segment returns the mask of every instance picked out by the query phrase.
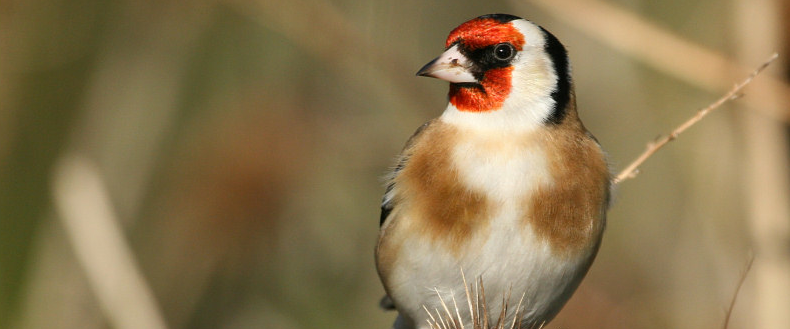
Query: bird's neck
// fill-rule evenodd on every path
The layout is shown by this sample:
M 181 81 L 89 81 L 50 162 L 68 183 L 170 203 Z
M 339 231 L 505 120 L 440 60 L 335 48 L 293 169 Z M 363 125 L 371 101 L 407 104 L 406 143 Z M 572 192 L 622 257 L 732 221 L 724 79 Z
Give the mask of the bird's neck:
M 504 101 L 501 106 L 493 110 L 475 111 L 459 108 L 458 103 L 451 98 L 447 107 L 440 118 L 443 122 L 463 129 L 510 133 L 527 133 L 542 127 L 558 125 L 571 124 L 579 119 L 576 114 L 575 101 L 571 91 L 571 99 L 565 104 L 565 108 L 559 111 L 555 108 L 557 104 L 552 97 L 528 97 L 516 98 L 514 93 Z M 560 121 L 552 121 L 553 114 L 559 112 L 565 113 Z

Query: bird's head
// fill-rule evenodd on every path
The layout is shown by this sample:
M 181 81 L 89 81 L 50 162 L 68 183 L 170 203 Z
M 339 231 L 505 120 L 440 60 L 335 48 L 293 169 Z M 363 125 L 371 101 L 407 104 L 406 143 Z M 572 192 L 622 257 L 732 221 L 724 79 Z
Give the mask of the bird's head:
M 503 14 L 493 14 L 478 17 L 462 24 L 453 30 L 447 39 L 445 52 L 418 71 L 417 75 L 437 78 L 450 82 L 449 107 L 445 114 L 460 116 L 473 113 L 497 113 L 502 125 L 529 125 L 557 123 L 562 122 L 572 94 L 572 87 L 566 50 L 556 37 L 536 24 L 515 16 Z

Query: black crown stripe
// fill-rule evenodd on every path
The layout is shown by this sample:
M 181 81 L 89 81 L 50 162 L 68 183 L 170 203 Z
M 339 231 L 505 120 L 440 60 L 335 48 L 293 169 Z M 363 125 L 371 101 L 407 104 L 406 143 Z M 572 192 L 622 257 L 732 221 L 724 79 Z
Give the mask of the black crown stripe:
M 499 22 L 500 23 L 506 23 L 515 20 L 521 19 L 521 17 L 515 16 L 513 15 L 497 13 L 498 14 L 489 14 L 480 16 L 476 19 L 493 19 Z

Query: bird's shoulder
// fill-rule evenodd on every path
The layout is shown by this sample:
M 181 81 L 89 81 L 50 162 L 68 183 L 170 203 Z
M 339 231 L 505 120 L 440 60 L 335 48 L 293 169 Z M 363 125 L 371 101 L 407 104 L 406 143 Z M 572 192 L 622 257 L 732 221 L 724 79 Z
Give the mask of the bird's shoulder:
M 391 213 L 396 201 L 394 199 L 394 191 L 396 178 L 401 172 L 406 165 L 414 151 L 414 146 L 420 142 L 425 136 L 430 135 L 431 130 L 435 130 L 442 125 L 439 119 L 433 119 L 426 122 L 417 129 L 407 141 L 401 152 L 398 156 L 394 165 L 386 177 L 386 187 L 381 206 L 380 223 L 382 227 Z

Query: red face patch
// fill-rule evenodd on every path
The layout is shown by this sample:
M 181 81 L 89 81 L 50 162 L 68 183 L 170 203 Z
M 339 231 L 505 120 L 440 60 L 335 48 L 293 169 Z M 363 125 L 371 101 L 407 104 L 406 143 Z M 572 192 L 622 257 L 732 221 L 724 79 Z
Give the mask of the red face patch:
M 484 78 L 480 83 L 483 89 L 471 87 L 463 87 L 457 84 L 451 84 L 449 93 L 450 103 L 454 105 L 458 110 L 468 112 L 485 112 L 499 109 L 502 105 L 509 94 L 511 89 L 511 78 L 513 67 L 492 69 L 487 71 Z
M 496 110 L 500 108 L 511 91 L 511 80 L 513 67 L 506 67 L 486 70 L 480 84 L 483 88 L 465 87 L 455 84 L 451 84 L 449 95 L 450 101 L 459 111 L 474 112 L 483 112 Z M 448 37 L 446 43 L 447 48 L 458 41 L 466 50 L 474 50 L 506 42 L 511 44 L 518 51 L 522 50 L 525 41 L 523 35 L 509 22 L 503 23 L 491 18 L 486 19 L 474 19 L 464 23 L 453 30 Z
M 512 44 L 520 52 L 525 42 L 523 35 L 509 22 L 503 23 L 491 18 L 486 19 L 474 19 L 466 22 L 457 27 L 451 32 L 446 41 L 446 48 L 449 48 L 454 42 L 461 41 L 469 50 L 473 50 L 505 42 Z

